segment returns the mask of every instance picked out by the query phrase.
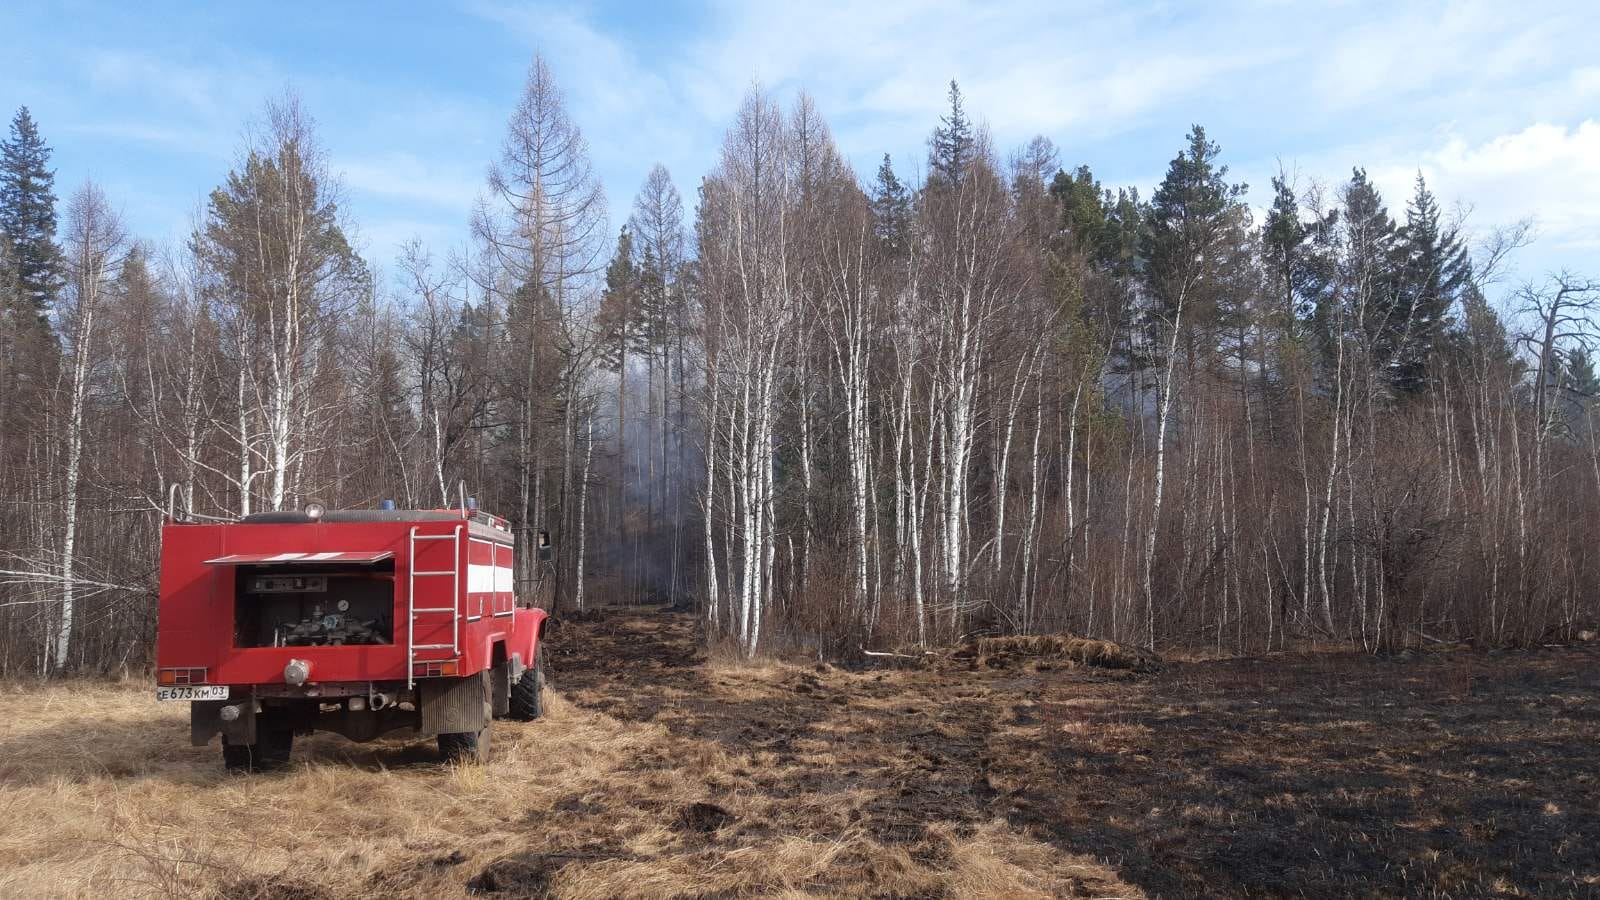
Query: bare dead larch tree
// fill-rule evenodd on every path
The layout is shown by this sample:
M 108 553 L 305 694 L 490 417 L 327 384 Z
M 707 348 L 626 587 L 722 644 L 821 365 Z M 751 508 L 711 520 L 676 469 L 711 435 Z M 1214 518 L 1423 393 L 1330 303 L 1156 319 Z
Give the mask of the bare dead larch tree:
M 519 538 L 519 559 L 533 559 L 531 534 L 548 509 L 560 509 L 565 524 L 578 506 L 570 493 L 575 465 L 578 389 L 588 373 L 569 364 L 583 355 L 566 351 L 567 364 L 549 358 L 550 352 L 563 353 L 561 346 L 550 347 L 546 333 L 571 333 L 604 254 L 604 194 L 591 166 L 586 141 L 567 113 L 563 97 L 543 56 L 535 56 L 498 159 L 489 171 L 489 200 L 478 207 L 473 229 L 499 277 L 485 286 L 508 296 L 507 314 L 508 368 L 523 375 L 512 397 L 517 431 L 514 444 L 519 486 L 514 518 Z M 539 432 L 554 423 L 559 437 L 559 505 L 549 507 L 545 492 L 546 442 Z M 568 380 L 557 386 L 542 378 L 550 365 L 564 370 Z M 577 565 L 568 551 L 557 571 L 557 586 Z M 544 397 L 558 397 L 559 410 L 548 410 Z

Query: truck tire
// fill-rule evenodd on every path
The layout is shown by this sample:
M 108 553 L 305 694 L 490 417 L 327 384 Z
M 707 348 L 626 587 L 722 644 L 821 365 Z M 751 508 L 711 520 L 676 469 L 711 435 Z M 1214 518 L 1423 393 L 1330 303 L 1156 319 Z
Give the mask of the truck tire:
M 531 721 L 540 717 L 543 711 L 542 696 L 545 680 L 543 661 L 544 655 L 544 646 L 542 642 L 536 648 L 533 665 L 526 669 L 518 680 L 512 684 L 508 717 L 518 721 Z
M 491 727 L 487 725 L 479 732 L 441 733 L 436 737 L 440 753 L 446 761 L 483 764 L 489 761 Z
M 288 765 L 293 743 L 293 731 L 289 729 L 260 729 L 255 744 L 230 744 L 225 735 L 222 740 L 223 761 L 226 770 L 232 772 L 264 772 L 284 769 Z

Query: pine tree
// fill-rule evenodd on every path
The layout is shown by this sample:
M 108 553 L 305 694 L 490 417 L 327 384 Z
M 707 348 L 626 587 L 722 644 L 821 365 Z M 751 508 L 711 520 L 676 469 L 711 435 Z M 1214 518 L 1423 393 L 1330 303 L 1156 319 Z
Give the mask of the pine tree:
M 1284 178 L 1276 176 L 1272 178 L 1274 201 L 1267 213 L 1262 230 L 1263 249 L 1270 269 L 1271 284 L 1280 302 L 1279 312 L 1283 325 L 1292 331 L 1294 324 L 1301 315 L 1301 298 L 1298 289 L 1298 265 L 1303 246 L 1310 234 L 1310 228 L 1301 221 L 1298 199 Z
M 1447 351 L 1455 360 L 1455 366 L 1476 365 L 1482 371 L 1493 371 L 1501 373 L 1519 373 L 1527 370 L 1527 363 L 1517 352 L 1514 339 L 1501 316 L 1476 283 L 1470 283 L 1461 295 L 1461 315 L 1448 331 L 1444 344 Z M 1520 381 L 1520 376 L 1512 376 L 1507 380 Z
M 55 242 L 56 225 L 55 198 L 53 191 L 54 172 L 48 168 L 50 149 L 44 142 L 27 108 L 22 106 L 12 120 L 9 139 L 0 143 L 0 231 L 11 244 L 19 286 L 19 300 L 42 320 L 50 309 L 59 288 L 60 274 L 60 251 Z
M 1098 260 L 1102 259 L 1107 237 L 1107 201 L 1100 184 L 1093 176 L 1088 166 L 1082 164 L 1070 174 L 1064 171 L 1056 173 L 1049 190 L 1059 205 L 1061 212 L 1060 228 L 1064 239 L 1069 246 Z
M 959 184 L 973 155 L 975 140 L 971 125 L 963 110 L 961 93 L 957 81 L 951 80 L 949 88 L 950 113 L 940 119 L 941 125 L 936 128 L 930 142 L 929 166 L 931 170 L 930 179 L 951 187 Z
M 1104 197 L 1106 216 L 1106 229 L 1100 244 L 1100 258 L 1110 273 L 1118 277 L 1132 277 L 1141 271 L 1143 263 L 1140 253 L 1147 231 L 1149 206 L 1140 199 L 1137 188 L 1119 188 L 1114 202 L 1108 190 Z
M 1226 183 L 1227 167 L 1217 165 L 1220 147 L 1207 139 L 1204 129 L 1196 124 L 1189 134 L 1189 147 L 1173 159 L 1146 215 L 1147 229 L 1141 241 L 1147 268 L 1145 274 L 1154 302 L 1151 319 L 1172 323 L 1181 304 L 1192 308 L 1187 317 L 1196 329 L 1216 325 L 1231 314 L 1232 293 L 1223 289 L 1222 278 L 1227 268 L 1224 255 L 1233 233 L 1243 225 L 1242 197 L 1247 186 Z
M 1331 279 L 1332 261 L 1328 240 L 1337 223 L 1338 214 L 1335 210 L 1307 221 L 1302 218 L 1302 210 L 1298 199 L 1286 180 L 1280 176 L 1273 178 L 1274 202 L 1267 212 L 1261 232 L 1261 236 L 1270 294 L 1275 300 L 1273 317 L 1287 338 L 1298 339 L 1300 323 L 1313 320 L 1325 300 Z

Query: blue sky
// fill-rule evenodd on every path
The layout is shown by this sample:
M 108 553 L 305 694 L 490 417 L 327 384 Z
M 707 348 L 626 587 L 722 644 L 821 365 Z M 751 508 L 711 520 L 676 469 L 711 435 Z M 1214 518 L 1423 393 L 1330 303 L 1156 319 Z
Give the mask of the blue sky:
M 226 176 L 248 123 L 268 98 L 292 86 L 315 117 L 370 261 L 388 268 L 400 243 L 417 236 L 441 252 L 458 245 L 534 51 L 546 54 L 605 183 L 614 231 L 652 164 L 663 162 L 690 203 L 741 97 L 755 79 L 785 99 L 802 87 L 812 94 L 848 160 L 866 177 L 886 151 L 903 171 L 920 169 L 951 77 L 961 81 L 969 112 L 989 127 L 1002 154 L 1041 133 L 1055 141 L 1066 164 L 1088 163 L 1105 184 L 1152 187 L 1193 122 L 1203 123 L 1258 206 L 1280 164 L 1300 181 L 1338 184 L 1357 163 L 1369 168 L 1398 215 L 1420 168 L 1447 206 L 1470 205 L 1469 225 L 1481 229 L 1534 215 L 1540 239 L 1517 260 L 1519 278 L 1562 267 L 1600 275 L 1600 3 L 1328 3 L 1240 0 L 1205 3 L 848 3 L 509 3 L 33 3 L 7 0 L 0 12 L 0 112 L 28 104 L 54 150 L 61 197 L 87 176 L 101 182 L 137 234 L 163 244 L 179 241 L 206 193 Z

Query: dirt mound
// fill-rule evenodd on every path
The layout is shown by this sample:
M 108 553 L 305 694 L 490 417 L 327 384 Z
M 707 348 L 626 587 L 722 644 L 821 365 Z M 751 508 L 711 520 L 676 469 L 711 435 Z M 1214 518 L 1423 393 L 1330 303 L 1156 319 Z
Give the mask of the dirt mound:
M 704 833 L 711 833 L 737 820 L 736 816 L 719 806 L 704 802 L 696 802 L 685 807 L 678 816 L 674 826 L 681 831 L 694 831 Z
M 467 883 L 466 888 L 469 894 L 490 894 L 522 898 L 542 898 L 551 896 L 551 880 L 572 859 L 568 856 L 528 853 L 503 858 L 493 861 Z
M 1154 652 L 1144 648 L 1103 640 L 1083 638 L 1065 634 L 1017 636 L 981 638 L 967 645 L 955 654 L 956 658 L 974 659 L 978 665 L 997 668 L 1011 667 L 1027 660 L 1055 660 L 1096 667 L 1146 673 L 1160 671 L 1161 659 Z

